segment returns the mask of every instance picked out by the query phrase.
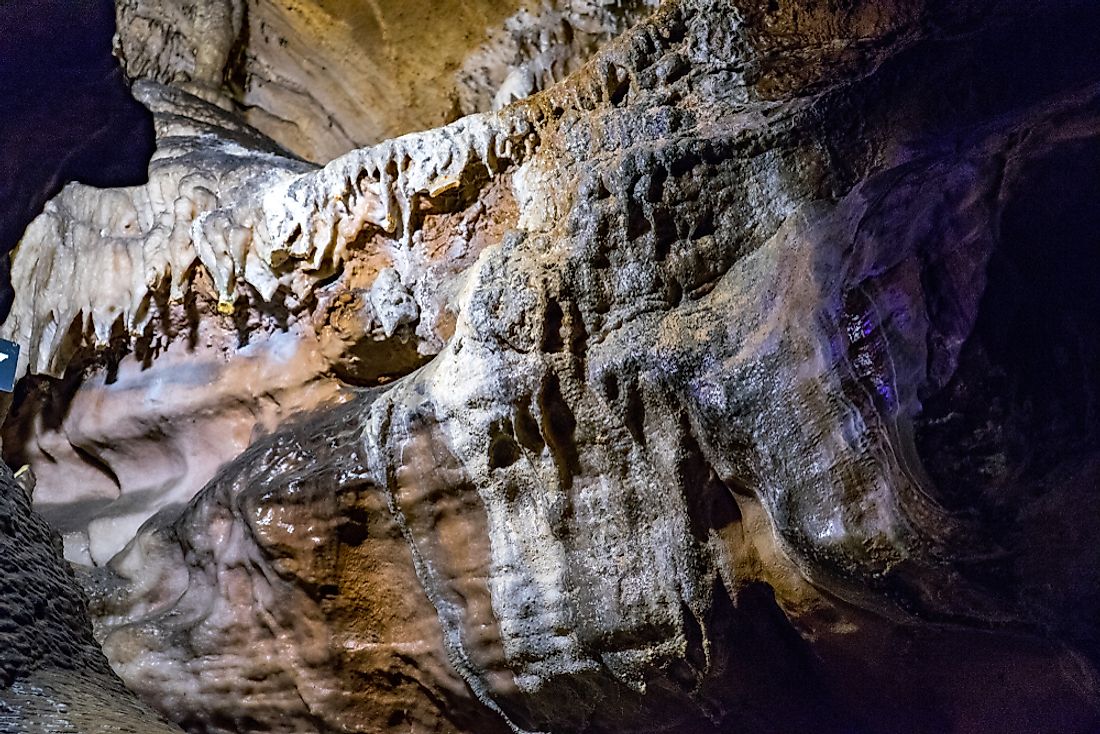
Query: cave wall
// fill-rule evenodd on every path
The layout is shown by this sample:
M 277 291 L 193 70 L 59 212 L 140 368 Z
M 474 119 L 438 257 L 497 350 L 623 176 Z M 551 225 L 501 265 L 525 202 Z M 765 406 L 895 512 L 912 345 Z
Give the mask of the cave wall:
M 1098 461 L 1093 276 L 1096 267 L 1095 164 L 1100 146 L 1100 74 L 1087 60 L 1099 16 L 1087 3 L 752 3 L 670 0 L 643 18 L 639 6 L 584 6 L 606 20 L 581 46 L 550 34 L 538 59 L 501 41 L 582 12 L 570 2 L 472 23 L 469 45 L 443 43 L 456 58 L 493 59 L 492 85 L 434 89 L 481 111 L 437 128 L 353 147 L 447 119 L 406 104 L 407 116 L 325 104 L 365 131 L 346 139 L 262 122 L 301 103 L 285 96 L 251 97 L 243 68 L 302 69 L 330 58 L 289 41 L 277 57 L 252 30 L 276 4 L 120 4 L 120 49 L 137 97 L 153 112 L 159 141 L 146 184 L 110 189 L 70 185 L 29 225 L 14 263 L 16 303 L 0 334 L 24 344 L 22 389 L 3 429 L 5 460 L 33 468 L 38 506 L 63 531 L 103 654 L 130 690 L 188 731 L 689 732 L 1092 732 L 1099 724 L 1092 499 Z M 314 5 L 292 25 L 301 38 L 324 35 L 345 65 L 359 53 L 313 22 L 325 12 L 360 23 L 359 9 Z M 409 73 L 404 57 L 380 53 L 361 65 L 364 76 Z M 401 22 L 398 9 L 380 6 L 372 23 Z
M 70 566 L 63 561 L 60 536 L 31 510 L 32 476 L 24 472 L 16 478 L 6 466 L 0 470 L 0 651 L 0 731 L 11 732 L 75 734 L 96 731 L 140 731 L 152 734 L 179 732 L 136 698 L 115 675 L 92 636 L 85 597 Z

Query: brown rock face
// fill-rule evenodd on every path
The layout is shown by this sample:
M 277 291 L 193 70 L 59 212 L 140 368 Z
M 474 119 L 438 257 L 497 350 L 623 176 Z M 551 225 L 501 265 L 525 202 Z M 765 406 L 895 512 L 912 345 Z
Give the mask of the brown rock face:
M 129 75 L 176 85 L 235 110 L 244 121 L 308 160 L 326 161 L 349 150 L 414 131 L 447 123 L 462 115 L 497 107 L 539 90 L 574 71 L 589 54 L 657 5 L 656 0 L 565 0 L 549 3 L 520 0 L 483 0 L 455 3 L 443 9 L 432 0 L 262 0 L 189 0 L 183 3 L 157 0 L 123 0 L 117 3 L 119 26 L 128 30 L 118 36 L 118 51 Z
M 343 155 L 321 169 L 294 158 L 226 112 L 263 86 L 239 75 L 267 64 L 288 76 L 347 61 L 368 35 L 361 7 L 222 4 L 172 7 L 187 21 L 170 25 L 157 5 L 119 41 L 130 70 L 160 80 L 138 88 L 157 114 L 161 157 L 148 186 L 110 192 L 72 186 L 28 230 L 13 272 L 60 274 L 24 289 L 1 333 L 24 342 L 29 372 L 66 376 L 74 395 L 59 401 L 43 376 L 7 422 L 5 452 L 66 446 L 118 466 L 116 438 L 75 430 L 86 401 L 115 381 L 150 400 L 142 381 L 171 365 L 221 364 L 175 415 L 195 417 L 190 431 L 117 401 L 149 445 L 192 446 L 221 424 L 249 427 L 249 439 L 206 450 L 209 482 L 178 482 L 182 505 L 162 504 L 116 555 L 93 550 L 82 574 L 98 639 L 120 678 L 165 715 L 194 732 L 822 732 L 880 734 L 1091 732 L 1100 727 L 1094 495 L 1100 454 L 1098 302 L 1090 285 L 1100 273 L 1095 198 L 1100 150 L 1100 70 L 1084 61 L 1099 14 L 1085 3 L 1038 9 L 1024 3 L 770 3 L 670 0 L 580 64 L 602 30 L 575 49 L 560 39 L 511 63 L 497 101 L 536 93 L 511 105 Z M 313 89 L 348 119 L 404 127 L 384 106 L 366 116 L 358 80 L 411 74 L 402 57 L 378 54 L 342 87 Z M 247 120 L 298 152 L 350 148 L 305 117 L 293 135 L 256 117 L 301 103 L 273 95 Z M 439 41 L 452 65 L 496 46 L 447 30 Z M 411 55 L 409 36 L 385 36 L 387 23 L 419 7 L 379 5 L 369 26 Z M 504 26 L 520 36 L 581 6 L 565 2 Z M 578 59 L 566 80 L 542 90 L 533 79 L 557 57 Z M 261 37 L 267 14 L 281 12 L 288 27 L 280 55 Z M 106 283 L 90 254 L 110 248 L 126 278 Z M 643 7 L 591 5 L 606 30 Z M 50 511 L 81 526 L 80 506 L 57 501 Z M 336 12 L 346 25 L 321 34 L 316 20 Z M 186 41 L 204 29 L 220 29 L 204 46 Z M 481 27 L 489 8 L 465 7 Z M 320 34 L 333 45 L 301 50 Z
M 355 448 L 362 431 L 356 411 L 345 405 L 323 422 L 310 421 L 281 436 L 259 443 L 226 468 L 217 502 L 203 503 L 168 531 L 175 538 L 191 538 L 185 551 L 159 532 L 142 534 L 128 552 L 88 579 L 100 602 L 93 613 L 110 630 L 103 647 L 136 688 L 189 729 L 238 731 L 269 727 L 283 731 L 355 728 L 370 722 L 429 730 L 467 730 L 481 717 L 476 702 L 448 662 L 436 620 L 418 582 L 407 547 L 380 494 L 363 471 Z M 131 613 L 129 602 L 140 596 L 145 610 L 169 610 L 188 626 L 165 637 L 163 628 Z M 203 557 L 210 563 L 199 577 L 172 571 L 188 567 L 187 556 Z M 154 567 L 164 572 L 151 584 L 147 573 Z M 264 482 L 274 472 L 281 478 L 273 485 Z

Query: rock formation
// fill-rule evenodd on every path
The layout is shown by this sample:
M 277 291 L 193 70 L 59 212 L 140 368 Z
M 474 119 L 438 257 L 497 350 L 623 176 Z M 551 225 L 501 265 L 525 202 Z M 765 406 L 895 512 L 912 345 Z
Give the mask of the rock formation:
M 323 162 L 352 149 L 447 122 L 457 116 L 497 107 L 542 89 L 577 69 L 586 57 L 658 4 L 656 0 L 475 0 L 441 9 L 429 0 L 410 2 L 365 2 L 361 0 L 279 0 L 259 2 L 240 0 L 121 0 L 117 3 L 120 32 L 116 44 L 124 68 L 130 76 L 173 85 L 237 112 L 240 118 L 305 159 Z
M 146 184 L 110 190 L 71 184 L 28 227 L 13 261 L 14 307 L 0 334 L 23 344 L 24 383 L 3 431 L 5 460 L 34 467 L 38 508 L 65 534 L 104 654 L 131 691 L 190 732 L 298 732 L 1094 732 L 1100 724 L 1095 492 L 1100 464 L 1100 358 L 1096 194 L 1100 189 L 1100 70 L 1089 57 L 1100 13 L 1085 2 L 739 2 L 719 0 L 466 4 L 453 25 L 414 4 L 120 1 L 118 49 L 137 98 L 153 112 L 158 141 Z
M 26 472 L 16 478 L 5 466 L 0 469 L 0 651 L 0 732 L 77 734 L 82 732 L 133 731 L 163 734 L 179 731 L 136 700 L 113 673 L 93 639 L 84 597 L 69 566 L 62 561 L 60 538 L 31 509 L 32 479 Z
M 5 101 L 5 112 L 0 118 L 0 150 L 4 174 L 0 179 L 0 251 L 4 256 L 17 244 L 27 225 L 70 179 L 105 188 L 141 182 L 154 144 L 150 113 L 131 97 L 126 79 L 110 52 L 114 10 L 112 0 L 71 0 L 67 2 L 42 1 L 33 3 L 5 3 L 0 9 L 0 26 L 5 30 L 0 56 L 0 93 Z M 8 259 L 0 256 L 0 322 L 7 317 L 12 299 Z M 117 143 L 120 138 L 128 142 L 121 150 Z

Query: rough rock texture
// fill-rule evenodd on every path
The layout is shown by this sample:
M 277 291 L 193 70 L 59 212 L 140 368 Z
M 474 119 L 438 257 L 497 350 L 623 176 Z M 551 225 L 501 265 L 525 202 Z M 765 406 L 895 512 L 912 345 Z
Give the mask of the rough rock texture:
M 69 566 L 62 561 L 60 537 L 31 510 L 29 491 L 32 487 L 23 476 L 18 481 L 7 467 L 0 467 L 0 664 L 0 732 L 75 734 L 121 732 L 157 734 L 180 731 L 137 701 L 114 674 L 93 639 L 84 597 Z
M 433 0 L 191 0 L 120 0 L 118 51 L 128 75 L 174 85 L 239 112 L 241 118 L 306 159 L 324 161 L 354 148 L 432 126 L 535 92 L 576 69 L 585 57 L 657 5 L 656 0 L 481 0 L 450 4 L 444 10 Z
M 159 508 L 188 501 L 219 465 L 237 455 L 256 434 L 305 409 L 341 400 L 344 383 L 371 384 L 409 371 L 441 348 L 453 329 L 452 298 L 456 277 L 488 243 L 498 240 L 515 210 L 510 189 L 486 176 L 523 136 L 476 118 L 351 153 L 321 170 L 292 158 L 206 102 L 171 88 L 144 82 L 135 91 L 155 114 L 159 144 L 146 185 L 105 191 L 71 183 L 28 228 L 14 262 L 13 278 L 22 285 L 0 335 L 23 344 L 19 371 L 66 377 L 68 388 L 30 387 L 8 424 L 5 449 L 9 462 L 32 464 L 39 476 L 41 509 L 65 532 L 70 559 L 103 564 L 131 538 L 138 525 Z M 486 171 L 457 187 L 461 172 L 475 166 Z M 498 218 L 484 217 L 486 205 L 494 205 Z
M 1094 492 L 1100 462 L 1095 280 L 1100 273 L 1094 205 L 1100 159 L 1100 72 L 1088 60 L 1100 14 L 1085 2 L 1046 7 L 1010 2 L 750 3 L 670 0 L 558 84 L 505 108 L 345 154 L 322 168 L 299 162 L 172 85 L 140 87 L 152 107 L 164 99 L 161 150 L 188 149 L 138 190 L 70 189 L 30 228 L 14 267 L 28 277 L 65 263 L 74 275 L 25 289 L 2 331 L 27 343 L 30 371 L 72 377 L 109 359 L 135 360 L 121 384 L 168 364 L 223 354 L 227 371 L 242 369 L 242 332 L 261 350 L 288 343 L 300 372 L 285 393 L 332 387 L 304 417 L 278 410 L 254 425 L 273 429 L 219 471 L 186 506 L 160 510 L 110 562 L 82 572 L 102 648 L 128 686 L 190 731 L 849 732 L 1093 732 L 1100 726 Z M 49 453 L 46 411 L 28 395 L 9 422 L 10 435 Z M 183 310 L 223 336 L 200 347 L 169 327 Z M 136 278 L 105 286 L 106 269 L 89 276 L 107 246 Z M 196 55 L 195 68 L 215 83 L 231 57 Z M 65 403 L 56 411 L 72 450 L 98 443 L 81 439 Z M 226 377 L 234 402 L 256 400 L 265 386 Z M 198 19 L 240 22 L 231 6 L 204 6 Z
M 87 580 L 97 599 L 95 613 L 102 628 L 112 629 L 105 650 L 132 686 L 189 729 L 205 731 L 360 729 L 507 731 L 501 722 L 487 718 L 448 661 L 436 620 L 418 583 L 403 536 L 386 509 L 384 498 L 371 484 L 354 448 L 362 434 L 358 401 L 328 415 L 257 443 L 224 470 L 217 502 L 202 502 L 162 533 L 145 532 L 107 568 L 92 573 Z M 169 631 L 134 613 L 128 603 L 139 598 L 145 611 L 165 610 L 182 623 Z M 189 571 L 188 557 L 203 557 L 207 562 Z M 277 482 L 259 487 L 276 472 Z M 238 705 L 226 707 L 227 698 L 237 698 Z
M 112 0 L 41 0 L 33 3 L 4 3 L 0 8 L 0 28 L 5 29 L 0 47 L 0 96 L 4 101 L 4 114 L 0 118 L 0 160 L 4 160 L 0 180 L 0 321 L 6 318 L 12 301 L 7 253 L 17 244 L 27 225 L 70 179 L 98 186 L 118 186 L 143 181 L 153 141 L 150 113 L 130 96 L 120 65 L 110 54 L 114 12 Z M 120 150 L 116 140 L 125 139 L 128 144 Z M 65 90 L 45 94 L 43 90 Z

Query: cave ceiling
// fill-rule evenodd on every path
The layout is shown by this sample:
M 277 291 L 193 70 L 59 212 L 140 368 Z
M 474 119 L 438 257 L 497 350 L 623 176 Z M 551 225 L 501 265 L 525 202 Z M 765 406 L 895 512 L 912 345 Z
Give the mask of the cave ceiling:
M 1100 729 L 1100 296 L 1100 67 L 1095 56 L 1100 10 L 1088 1 L 716 0 L 83 0 L 72 3 L 0 4 L 0 88 L 11 109 L 0 121 L 3 250 L 9 251 L 0 337 L 19 346 L 14 393 L 0 397 L 0 732 L 564 733 L 1093 734 Z

